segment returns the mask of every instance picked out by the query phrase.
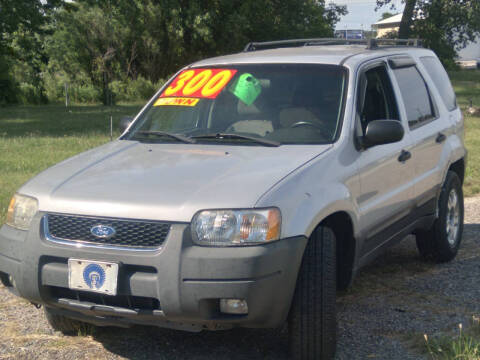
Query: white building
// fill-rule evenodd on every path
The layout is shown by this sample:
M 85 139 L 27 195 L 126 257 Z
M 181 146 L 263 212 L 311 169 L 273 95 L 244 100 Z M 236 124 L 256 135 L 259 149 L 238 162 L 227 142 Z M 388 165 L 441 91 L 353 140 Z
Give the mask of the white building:
M 377 32 L 377 38 L 382 38 L 389 34 L 393 32 L 398 33 L 403 13 L 401 13 L 391 17 L 381 20 L 373 24 L 372 23 L 372 28 L 376 30 Z

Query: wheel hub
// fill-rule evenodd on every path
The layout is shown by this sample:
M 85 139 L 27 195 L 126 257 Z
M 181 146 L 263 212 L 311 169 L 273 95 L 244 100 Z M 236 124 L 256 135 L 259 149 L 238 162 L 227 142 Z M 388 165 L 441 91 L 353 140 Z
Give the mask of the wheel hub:
M 448 199 L 446 219 L 446 229 L 447 237 L 449 244 L 453 247 L 456 245 L 459 226 L 460 211 L 459 207 L 458 196 L 456 190 L 452 189 L 449 194 Z

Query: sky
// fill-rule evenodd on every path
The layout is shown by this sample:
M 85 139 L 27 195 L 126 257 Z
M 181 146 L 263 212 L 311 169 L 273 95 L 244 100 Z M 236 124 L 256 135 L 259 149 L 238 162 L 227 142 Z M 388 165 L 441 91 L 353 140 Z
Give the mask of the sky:
M 370 30 L 371 25 L 379 20 L 384 12 L 398 13 L 403 11 L 403 7 L 402 0 L 392 0 L 392 3 L 396 5 L 397 10 L 395 11 L 390 10 L 390 5 L 387 6 L 380 9 L 376 12 L 375 10 L 376 6 L 376 0 L 327 0 L 326 3 L 333 2 L 338 5 L 347 5 L 348 14 L 341 18 L 340 22 L 336 25 L 336 29 L 342 30 L 349 29 L 362 29 L 362 25 L 364 30 Z

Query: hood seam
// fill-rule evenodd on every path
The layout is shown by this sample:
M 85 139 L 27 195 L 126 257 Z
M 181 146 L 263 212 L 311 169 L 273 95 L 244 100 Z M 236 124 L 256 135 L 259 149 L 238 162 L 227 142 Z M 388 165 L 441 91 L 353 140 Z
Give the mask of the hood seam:
M 332 144 L 331 146 L 325 149 L 310 159 L 293 169 L 267 189 L 264 193 L 261 194 L 255 203 L 253 207 L 255 208 L 259 205 L 258 204 L 262 199 L 265 196 L 271 191 L 279 184 L 292 174 L 309 163 L 313 161 L 330 149 L 334 147 L 333 146 Z

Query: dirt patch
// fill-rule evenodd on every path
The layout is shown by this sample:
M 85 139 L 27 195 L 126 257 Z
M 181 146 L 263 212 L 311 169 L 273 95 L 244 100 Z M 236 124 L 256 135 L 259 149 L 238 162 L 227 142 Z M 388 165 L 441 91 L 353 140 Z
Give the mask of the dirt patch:
M 425 357 L 421 350 L 423 334 L 445 334 L 457 331 L 459 323 L 468 324 L 473 315 L 480 315 L 480 287 L 477 282 L 480 277 L 480 197 L 465 200 L 466 216 L 463 243 L 457 258 L 451 263 L 438 265 L 421 261 L 417 253 L 413 236 L 387 252 L 359 274 L 350 290 L 339 295 L 337 303 L 338 319 L 338 359 L 421 359 Z M 0 285 L 0 359 L 200 359 L 287 359 L 286 333 L 278 331 L 237 329 L 221 332 L 204 332 L 197 334 L 147 327 L 127 329 L 103 328 L 88 336 L 70 337 L 54 332 L 48 325 L 42 311 L 12 295 Z

